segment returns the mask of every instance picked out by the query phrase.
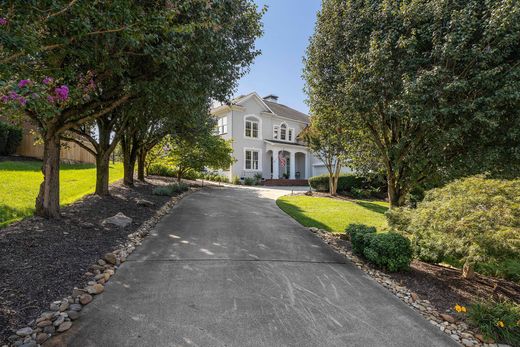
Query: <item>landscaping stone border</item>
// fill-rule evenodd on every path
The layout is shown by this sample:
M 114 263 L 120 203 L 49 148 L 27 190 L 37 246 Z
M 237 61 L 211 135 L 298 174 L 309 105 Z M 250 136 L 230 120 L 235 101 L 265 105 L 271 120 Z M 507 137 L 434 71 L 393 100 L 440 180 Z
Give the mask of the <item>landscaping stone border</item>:
M 49 306 L 49 310 L 41 313 L 39 317 L 27 326 L 17 330 L 9 339 L 12 346 L 29 347 L 36 347 L 42 344 L 51 337 L 70 329 L 74 321 L 80 317 L 80 312 L 84 306 L 92 302 L 95 296 L 103 293 L 105 283 L 113 276 L 121 264 L 125 262 L 127 258 L 142 242 L 164 215 L 170 212 L 173 207 L 184 197 L 201 188 L 190 188 L 190 190 L 177 196 L 173 197 L 158 210 L 153 217 L 144 222 L 136 231 L 128 235 L 128 242 L 111 252 L 107 253 L 95 263 L 91 265 L 85 275 L 92 277 L 85 288 L 74 288 L 68 297 L 52 302 Z
M 333 248 L 337 252 L 341 254 L 354 263 L 360 269 L 369 275 L 377 282 L 387 289 L 405 303 L 418 312 L 433 325 L 449 336 L 455 341 L 464 346 L 487 347 L 510 347 L 509 345 L 501 344 L 495 344 L 494 341 L 487 340 L 480 334 L 470 329 L 469 326 L 452 315 L 440 312 L 427 300 L 419 298 L 417 294 L 411 291 L 407 288 L 399 284 L 383 272 L 368 266 L 364 261 L 339 244 L 340 237 L 325 230 L 314 227 L 307 228 L 319 237 L 323 241 Z

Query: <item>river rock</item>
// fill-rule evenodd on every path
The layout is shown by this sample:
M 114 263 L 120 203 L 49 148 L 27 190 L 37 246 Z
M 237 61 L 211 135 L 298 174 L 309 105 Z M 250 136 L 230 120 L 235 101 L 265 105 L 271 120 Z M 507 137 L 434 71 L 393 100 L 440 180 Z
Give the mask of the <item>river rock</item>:
M 33 333 L 33 329 L 30 327 L 25 327 L 16 331 L 16 335 L 23 337 L 31 335 Z
M 90 303 L 93 299 L 91 295 L 89 294 L 82 294 L 79 298 L 80 302 L 82 305 L 86 305 Z
M 115 265 L 117 260 L 116 256 L 112 253 L 106 253 L 104 256 L 104 260 L 109 263 L 113 265 Z
M 63 332 L 67 330 L 72 326 L 72 322 L 68 321 L 65 321 L 58 327 L 57 332 Z

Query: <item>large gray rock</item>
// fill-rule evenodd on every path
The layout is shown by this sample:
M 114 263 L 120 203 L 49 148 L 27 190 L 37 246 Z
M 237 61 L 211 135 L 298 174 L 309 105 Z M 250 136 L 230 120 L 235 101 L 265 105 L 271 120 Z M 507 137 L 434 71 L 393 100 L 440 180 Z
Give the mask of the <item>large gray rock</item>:
M 115 215 L 111 217 L 105 219 L 102 223 L 103 225 L 110 224 L 123 228 L 127 226 L 132 223 L 132 218 L 128 217 L 122 213 L 120 212 Z

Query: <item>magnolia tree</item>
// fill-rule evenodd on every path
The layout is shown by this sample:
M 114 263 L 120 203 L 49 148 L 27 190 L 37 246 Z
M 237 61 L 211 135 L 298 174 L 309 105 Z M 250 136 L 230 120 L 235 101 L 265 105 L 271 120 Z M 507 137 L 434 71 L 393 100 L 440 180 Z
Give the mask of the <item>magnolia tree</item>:
M 324 0 L 306 56 L 304 72 L 311 113 L 318 115 L 333 111 L 342 127 L 350 129 L 357 142 L 363 144 L 367 150 L 354 152 L 351 159 L 355 169 L 365 161 L 377 160 L 384 169 L 388 184 L 388 198 L 392 207 L 402 205 L 411 189 L 418 185 L 434 183 L 470 173 L 489 171 L 500 176 L 516 176 L 520 170 L 520 77 L 520 2 L 507 0 L 487 1 L 474 0 L 462 1 L 414 0 L 404 2 L 380 0 L 370 1 Z

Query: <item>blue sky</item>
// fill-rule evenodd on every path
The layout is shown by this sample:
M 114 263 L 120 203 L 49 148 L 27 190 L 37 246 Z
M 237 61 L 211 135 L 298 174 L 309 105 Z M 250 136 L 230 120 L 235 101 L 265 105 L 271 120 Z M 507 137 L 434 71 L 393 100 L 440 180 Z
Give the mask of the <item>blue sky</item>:
M 303 65 L 302 61 L 309 39 L 313 32 L 317 13 L 321 5 L 321 0 L 254 0 L 260 6 L 267 5 L 268 9 L 263 18 L 264 34 L 257 42 L 257 46 L 263 53 L 257 57 L 248 74 L 241 79 L 236 95 L 246 94 L 255 91 L 262 97 L 271 94 L 279 95 L 279 102 L 303 112 L 308 112 L 308 107 L 305 103 L 306 96 L 303 91 L 304 83 L 301 76 Z

